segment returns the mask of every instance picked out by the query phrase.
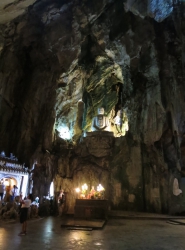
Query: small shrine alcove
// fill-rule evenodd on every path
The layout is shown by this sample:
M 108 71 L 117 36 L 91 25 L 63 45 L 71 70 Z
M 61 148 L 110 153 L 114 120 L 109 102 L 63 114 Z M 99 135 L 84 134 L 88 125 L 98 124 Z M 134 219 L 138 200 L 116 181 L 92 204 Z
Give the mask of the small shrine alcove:
M 28 184 L 29 176 L 28 167 L 27 169 L 24 165 L 19 163 L 17 158 L 15 158 L 11 153 L 10 157 L 7 157 L 4 152 L 1 152 L 0 157 L 0 180 L 5 186 L 5 192 L 7 192 L 15 185 L 17 188 L 17 194 L 22 193 L 24 197 L 27 193 Z

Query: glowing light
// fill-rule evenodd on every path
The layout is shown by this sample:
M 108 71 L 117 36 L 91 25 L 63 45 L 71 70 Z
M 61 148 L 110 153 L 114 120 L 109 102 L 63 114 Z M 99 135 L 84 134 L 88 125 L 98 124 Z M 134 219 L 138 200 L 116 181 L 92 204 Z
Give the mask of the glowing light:
M 64 126 L 57 127 L 59 128 L 57 130 L 59 131 L 60 135 L 61 138 L 66 139 L 70 139 L 71 137 L 70 132 L 68 127 L 64 125 Z
M 104 191 L 105 190 L 103 186 L 100 184 L 97 186 L 97 191 L 100 192 Z
M 99 242 L 97 242 L 95 243 L 93 244 L 97 246 L 103 245 Z
M 78 194 L 80 192 L 80 188 L 76 188 L 75 190 Z
M 54 186 L 53 182 L 51 182 L 49 194 L 51 195 L 49 196 L 54 196 Z
M 87 191 L 88 187 L 86 183 L 82 186 L 82 191 Z
M 7 180 L 5 180 L 4 184 L 6 185 L 4 186 L 9 186 L 9 181 Z

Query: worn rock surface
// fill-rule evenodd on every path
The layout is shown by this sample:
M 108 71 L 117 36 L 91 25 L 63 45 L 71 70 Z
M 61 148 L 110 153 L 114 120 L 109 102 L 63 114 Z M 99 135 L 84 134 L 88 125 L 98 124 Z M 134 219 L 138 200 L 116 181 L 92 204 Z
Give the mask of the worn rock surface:
M 101 183 L 105 188 L 105 196 L 110 200 L 112 208 L 130 210 L 161 212 L 181 213 L 185 210 L 183 196 L 173 196 L 173 184 L 174 178 L 178 179 L 181 189 L 185 191 L 184 179 L 185 163 L 184 150 L 185 117 L 184 88 L 184 18 L 183 13 L 184 5 L 178 1 L 174 7 L 170 1 L 147 1 L 148 5 L 142 1 L 116 1 L 112 0 L 96 1 L 47 1 L 16 1 L 15 6 L 24 2 L 24 8 L 20 8 L 25 14 L 19 15 L 10 22 L 1 25 L 0 48 L 0 149 L 8 153 L 12 152 L 32 169 L 33 187 L 33 193 L 37 196 L 47 195 L 51 181 L 54 180 L 56 194 L 63 187 L 67 195 L 66 205 L 68 213 L 73 210 L 76 194 L 74 189 L 82 184 L 87 183 L 89 187 Z M 97 107 L 105 107 L 105 114 L 109 119 L 114 137 L 107 141 L 103 137 L 83 137 L 86 133 L 90 132 L 92 119 L 97 113 Z M 121 127 L 115 123 L 115 119 L 120 109 L 122 116 Z M 26 12 L 25 8 L 31 5 Z

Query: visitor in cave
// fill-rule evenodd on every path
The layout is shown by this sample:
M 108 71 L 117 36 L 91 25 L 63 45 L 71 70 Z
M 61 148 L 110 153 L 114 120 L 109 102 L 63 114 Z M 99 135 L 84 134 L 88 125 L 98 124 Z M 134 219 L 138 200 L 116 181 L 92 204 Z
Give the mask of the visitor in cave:
M 10 186 L 6 186 L 5 189 L 6 192 L 5 193 L 4 201 L 6 202 L 10 202 L 10 195 L 11 187 Z
M 3 182 L 0 182 L 0 192 L 1 202 L 3 200 L 4 194 L 5 186 Z
M 58 216 L 61 217 L 63 212 L 65 200 L 65 197 L 64 190 L 60 190 L 60 192 L 58 198 Z
M 17 195 L 18 187 L 15 185 L 13 185 L 13 187 L 11 191 L 10 192 L 10 201 L 11 199 L 12 203 Z
M 18 197 L 18 201 L 19 205 L 18 210 L 19 215 L 21 213 L 21 209 L 22 203 L 21 202 L 23 199 L 23 195 L 21 191 Z
M 27 197 L 23 200 L 22 200 L 19 202 L 23 205 L 21 205 L 20 218 L 20 222 L 22 225 L 22 230 L 19 235 L 22 236 L 22 235 L 26 235 L 27 233 L 27 222 L 29 209 L 32 202 L 31 199 L 31 195 L 27 195 L 29 196 Z

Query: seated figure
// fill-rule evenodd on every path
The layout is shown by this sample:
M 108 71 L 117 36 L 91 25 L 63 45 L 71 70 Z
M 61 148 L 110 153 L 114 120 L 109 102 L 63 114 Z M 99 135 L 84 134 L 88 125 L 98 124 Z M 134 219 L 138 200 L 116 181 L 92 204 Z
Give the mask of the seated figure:
M 108 116 L 107 118 L 104 114 L 104 109 L 105 108 L 102 107 L 98 108 L 98 114 L 97 116 L 93 118 L 91 126 L 91 131 L 109 131 L 109 121 Z

